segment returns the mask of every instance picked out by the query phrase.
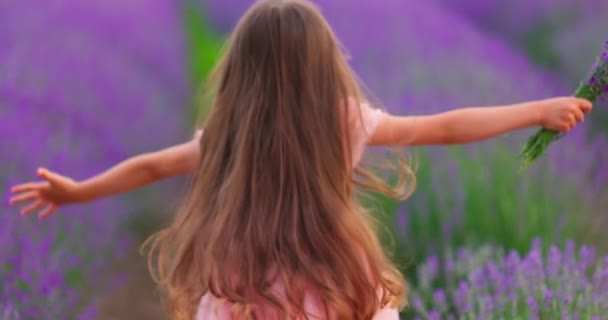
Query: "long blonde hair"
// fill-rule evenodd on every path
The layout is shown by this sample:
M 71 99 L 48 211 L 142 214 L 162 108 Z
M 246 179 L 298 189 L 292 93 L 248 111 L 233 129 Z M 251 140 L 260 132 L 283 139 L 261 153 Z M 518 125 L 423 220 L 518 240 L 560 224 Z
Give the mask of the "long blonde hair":
M 286 319 L 305 318 L 304 295 L 311 290 L 324 302 L 326 315 L 332 313 L 339 319 L 371 319 L 378 309 L 389 304 L 400 308 L 406 304 L 406 282 L 386 255 L 376 233 L 377 223 L 356 200 L 355 191 L 358 187 L 379 191 L 395 198 L 405 199 L 412 172 L 405 163 L 400 161 L 397 187 L 391 187 L 375 176 L 351 164 L 351 136 L 345 133 L 345 114 L 349 113 L 345 99 L 351 98 L 358 102 L 364 101 L 358 82 L 341 52 L 339 42 L 317 8 L 304 0 L 268 0 L 257 2 L 244 16 L 229 39 L 226 53 L 216 68 L 211 84 L 213 107 L 204 125 L 204 137 L 200 141 L 200 163 L 189 194 L 171 225 L 150 238 L 144 245 L 151 244 L 149 263 L 155 278 L 168 294 L 173 319 L 192 319 L 203 295 L 208 293 L 233 304 L 232 315 L 238 319 L 255 318 L 254 308 L 261 303 L 272 308 Z M 284 298 L 271 291 L 271 287 L 278 279 L 286 284 Z

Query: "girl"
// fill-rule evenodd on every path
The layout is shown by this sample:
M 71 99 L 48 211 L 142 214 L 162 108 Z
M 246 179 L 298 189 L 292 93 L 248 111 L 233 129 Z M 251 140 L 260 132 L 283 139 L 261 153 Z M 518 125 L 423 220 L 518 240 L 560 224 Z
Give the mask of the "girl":
M 370 319 L 398 319 L 398 310 L 406 305 L 406 285 L 402 276 L 385 255 L 374 230 L 371 215 L 355 201 L 355 187 L 379 191 L 404 200 L 411 170 L 403 164 L 397 170 L 402 183 L 393 189 L 358 165 L 365 145 L 388 146 L 458 144 L 479 141 L 514 130 L 537 125 L 564 132 L 569 130 L 592 109 L 588 101 L 567 97 L 502 106 L 462 109 L 430 116 L 410 117 L 390 115 L 370 105 L 364 97 L 332 31 L 318 10 L 305 0 L 267 0 L 257 2 L 243 17 L 229 40 L 227 51 L 217 68 L 213 90 L 214 106 L 204 126 L 204 132 L 191 141 L 168 149 L 131 158 L 95 177 L 79 182 L 45 169 L 38 169 L 38 175 L 45 181 L 27 183 L 12 188 L 16 194 L 10 203 L 31 202 L 21 213 L 28 214 L 41 209 L 39 217 L 48 217 L 62 205 L 89 201 L 129 191 L 171 176 L 192 174 L 194 181 L 187 199 L 171 225 L 151 238 L 152 252 L 157 252 L 155 274 L 161 286 L 167 289 L 172 314 L 175 319 Z

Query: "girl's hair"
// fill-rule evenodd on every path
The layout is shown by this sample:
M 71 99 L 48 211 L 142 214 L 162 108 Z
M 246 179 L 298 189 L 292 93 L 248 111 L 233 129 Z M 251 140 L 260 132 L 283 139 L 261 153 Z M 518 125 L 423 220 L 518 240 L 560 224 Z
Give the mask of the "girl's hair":
M 399 161 L 399 183 L 393 188 L 368 172 L 352 167 L 351 139 L 345 119 L 352 110 L 345 101 L 364 102 L 358 82 L 345 59 L 335 36 L 317 8 L 303 0 L 268 0 L 257 2 L 242 18 L 229 40 L 227 49 L 212 78 L 213 106 L 204 127 L 199 167 L 187 199 L 172 224 L 146 241 L 151 244 L 150 265 L 156 280 L 168 291 L 171 312 L 174 319 L 192 319 L 203 294 L 211 293 L 220 300 L 233 303 L 232 314 L 237 319 L 255 318 L 255 310 L 263 305 L 271 307 L 284 318 L 305 318 L 304 295 L 312 291 L 323 302 L 326 315 L 332 314 L 339 319 L 371 319 L 378 310 L 388 304 L 400 308 L 406 305 L 406 282 L 385 254 L 375 230 L 378 224 L 356 200 L 355 191 L 358 186 L 404 200 L 411 190 L 412 172 L 404 161 Z M 276 280 L 287 285 L 280 296 L 271 289 Z

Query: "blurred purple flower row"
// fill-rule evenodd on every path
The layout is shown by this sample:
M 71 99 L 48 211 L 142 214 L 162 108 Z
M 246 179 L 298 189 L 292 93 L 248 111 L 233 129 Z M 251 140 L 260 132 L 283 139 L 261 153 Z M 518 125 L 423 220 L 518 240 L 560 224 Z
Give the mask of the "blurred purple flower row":
M 169 0 L 135 1 L 20 0 L 0 3 L 0 38 L 3 44 L 0 50 L 0 135 L 3 141 L 0 151 L 0 190 L 5 200 L 8 196 L 7 186 L 33 179 L 36 167 L 44 166 L 78 179 L 86 178 L 132 155 L 170 145 L 187 138 L 185 117 L 188 113 L 189 85 L 186 46 L 181 27 L 181 9 L 177 3 Z M 19 216 L 17 208 L 8 208 L 4 200 L 0 209 L 0 297 L 15 308 L 25 319 L 71 319 L 86 302 L 82 295 L 85 286 L 90 291 L 101 283 L 112 259 L 118 257 L 128 248 L 130 239 L 122 227 L 127 217 L 144 206 L 116 198 L 63 209 L 52 218 L 40 221 Z M 154 197 L 160 201 L 150 205 L 160 205 L 163 197 Z
M 535 242 L 530 252 L 522 258 L 517 251 L 512 251 L 506 256 L 496 247 L 486 246 L 476 250 L 466 248 L 448 252 L 444 257 L 430 256 L 418 270 L 420 283 L 413 291 L 412 307 L 423 319 L 513 319 L 523 317 L 527 319 L 599 319 L 608 312 L 608 257 L 598 260 L 595 251 L 592 247 L 582 246 L 577 251 L 573 241 L 569 241 L 563 251 L 556 246 L 551 246 L 546 255 L 541 250 L 540 242 Z
M 583 12 L 584 7 L 577 0 L 539 0 L 532 2 L 521 0 L 513 0 L 509 1 L 499 0 L 437 0 L 459 13 L 462 14 L 476 23 L 482 28 L 510 38 L 518 38 L 535 31 L 538 28 L 550 25 L 559 20 L 566 20 L 578 19 Z M 590 2 L 603 3 L 600 1 L 590 0 Z
M 532 2 L 521 0 L 436 0 L 444 5 L 468 18 L 481 28 L 514 41 L 522 41 L 534 39 L 552 44 L 556 44 L 561 42 L 562 33 L 577 33 L 583 42 L 595 37 L 595 42 L 601 42 L 606 35 L 601 35 L 601 31 L 606 29 L 597 28 L 595 34 L 590 34 L 582 29 L 593 30 L 585 27 L 591 24 L 601 24 L 606 25 L 604 14 L 608 8 L 608 3 L 602 0 L 587 0 L 583 2 L 576 0 L 539 0 Z

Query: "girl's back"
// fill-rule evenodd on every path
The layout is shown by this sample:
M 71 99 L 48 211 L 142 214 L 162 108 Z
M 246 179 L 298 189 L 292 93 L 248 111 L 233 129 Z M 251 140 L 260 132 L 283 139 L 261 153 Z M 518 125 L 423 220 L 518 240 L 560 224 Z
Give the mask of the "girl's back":
M 356 111 L 349 113 L 352 115 L 348 121 L 352 140 L 352 166 L 355 167 L 361 158 L 365 148 L 368 137 L 375 129 L 382 117 L 383 111 L 372 109 L 366 103 L 360 108 L 352 100 L 349 109 Z M 224 302 L 211 294 L 207 292 L 203 297 L 198 308 L 196 318 L 197 320 L 234 319 L 231 315 L 231 310 L 235 305 L 229 302 Z M 310 319 L 339 319 L 333 311 L 328 309 L 328 315 L 325 314 L 325 306 L 319 295 L 314 293 L 314 289 L 306 290 L 303 302 L 303 308 Z M 252 315 L 255 315 L 255 319 L 268 319 L 266 320 L 282 319 L 279 312 L 264 303 L 263 299 L 257 299 L 255 307 L 251 309 Z M 395 320 L 399 319 L 397 309 L 393 307 L 387 306 L 377 312 L 373 318 L 375 320 L 379 320 L 386 319 Z M 282 303 L 287 304 L 285 290 L 285 283 L 279 278 L 272 283 L 271 291 L 275 293 Z M 361 262 L 359 267 L 365 274 L 365 270 L 360 266 L 367 265 L 364 252 L 361 252 Z M 360 110 L 361 117 L 353 116 L 358 114 Z M 378 300 L 383 297 L 379 293 Z M 201 131 L 197 137 L 202 137 Z M 267 279 L 272 279 L 270 275 Z M 247 297 L 253 300 L 255 300 L 251 297 Z
M 355 184 L 381 190 L 385 186 L 356 166 L 360 158 L 369 133 L 373 131 L 382 113 L 367 106 L 356 81 L 331 30 L 317 9 L 308 2 L 295 0 L 258 1 L 245 15 L 230 38 L 225 56 L 219 64 L 211 84 L 214 99 L 212 112 L 206 121 L 200 145 L 201 158 L 191 193 L 173 225 L 158 235 L 155 244 L 159 250 L 158 273 L 161 284 L 168 288 L 172 309 L 188 318 L 198 312 L 199 319 L 211 319 L 211 306 L 226 300 L 222 313 L 230 309 L 234 319 L 246 318 L 252 311 L 261 319 L 303 317 L 307 312 L 334 319 L 369 319 L 390 303 L 395 306 L 403 305 L 405 300 L 405 284 L 402 276 L 385 256 L 367 213 L 355 200 Z M 353 177 L 356 172 L 362 178 L 355 183 Z

